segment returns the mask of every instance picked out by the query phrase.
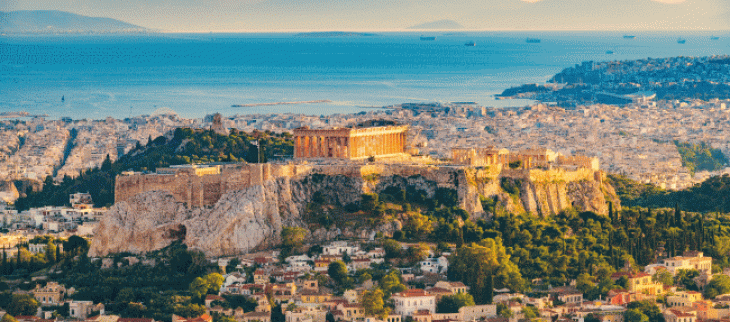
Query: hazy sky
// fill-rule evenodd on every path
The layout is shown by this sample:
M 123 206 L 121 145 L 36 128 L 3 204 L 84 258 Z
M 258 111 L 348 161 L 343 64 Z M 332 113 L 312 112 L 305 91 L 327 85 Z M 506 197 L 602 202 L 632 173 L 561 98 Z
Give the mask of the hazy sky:
M 84 15 L 110 17 L 146 27 L 169 31 L 339 30 L 395 30 L 426 22 L 444 19 L 454 20 L 469 29 L 495 30 L 730 30 L 730 0 L 120 0 L 0 0 L 0 11 L 49 9 L 67 11 Z

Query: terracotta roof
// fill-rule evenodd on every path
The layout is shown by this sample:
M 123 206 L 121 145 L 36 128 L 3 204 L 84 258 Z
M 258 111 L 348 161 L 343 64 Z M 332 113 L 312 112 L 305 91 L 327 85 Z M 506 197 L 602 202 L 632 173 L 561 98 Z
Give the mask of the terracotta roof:
M 432 287 L 425 290 L 428 292 L 431 293 L 452 293 L 450 290 L 438 287 Z
M 210 295 L 207 295 L 205 300 L 220 301 L 224 301 L 226 300 L 222 297 L 217 295 L 208 294 Z M 143 322 L 141 321 L 130 321 L 133 322 Z
M 694 315 L 692 314 L 687 313 L 672 309 L 670 309 L 670 312 L 676 316 L 679 317 L 694 317 Z
M 428 293 L 422 289 L 409 289 L 399 293 L 396 293 L 397 296 L 404 297 L 417 297 L 430 296 L 432 295 Z
M 154 322 L 154 319 L 144 318 L 120 318 L 116 321 L 119 322 Z
M 652 276 L 648 274 L 643 272 L 617 272 L 611 275 L 612 279 L 616 278 L 617 279 L 623 276 L 625 276 L 628 278 L 636 278 L 647 277 Z

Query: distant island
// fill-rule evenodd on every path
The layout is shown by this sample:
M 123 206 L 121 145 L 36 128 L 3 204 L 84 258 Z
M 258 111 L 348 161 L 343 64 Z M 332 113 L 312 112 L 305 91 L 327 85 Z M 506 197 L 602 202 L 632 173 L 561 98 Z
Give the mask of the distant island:
M 445 30 L 464 29 L 464 26 L 452 20 L 439 20 L 437 21 L 429 22 L 416 25 L 406 28 L 407 29 L 424 29 Z
M 293 35 L 296 37 L 312 37 L 317 38 L 338 37 L 369 37 L 378 36 L 378 34 L 371 33 L 349 32 L 338 32 L 308 32 L 300 33 Z
M 90 17 L 62 11 L 50 10 L 29 10 L 27 11 L 22 11 L 0 12 L 0 30 L 5 34 L 98 34 L 121 33 L 141 33 L 152 32 L 152 30 L 115 19 L 99 17 Z

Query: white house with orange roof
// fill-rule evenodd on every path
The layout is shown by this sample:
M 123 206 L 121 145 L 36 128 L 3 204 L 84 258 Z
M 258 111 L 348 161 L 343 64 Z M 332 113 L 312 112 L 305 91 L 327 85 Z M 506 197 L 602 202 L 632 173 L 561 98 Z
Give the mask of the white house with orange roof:
M 711 275 L 712 271 L 712 257 L 704 257 L 703 252 L 695 251 L 690 252 L 685 252 L 682 256 L 678 256 L 664 259 L 661 264 L 664 267 L 675 276 L 680 269 L 690 270 L 694 269 L 705 275 Z
M 654 295 L 662 294 L 664 290 L 663 284 L 654 282 L 652 280 L 652 276 L 646 273 L 642 272 L 631 272 L 623 271 L 621 272 L 617 272 L 611 275 L 611 279 L 615 281 L 622 277 L 626 277 L 628 279 L 627 288 L 629 292 L 636 292 L 649 294 Z

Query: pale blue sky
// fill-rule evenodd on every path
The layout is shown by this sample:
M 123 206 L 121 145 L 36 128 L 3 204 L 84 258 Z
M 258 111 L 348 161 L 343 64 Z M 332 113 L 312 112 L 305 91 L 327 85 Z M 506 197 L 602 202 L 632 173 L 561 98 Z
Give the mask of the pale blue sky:
M 446 19 L 457 21 L 468 29 L 487 30 L 723 30 L 730 29 L 730 0 L 439 0 L 121 0 L 0 0 L 0 11 L 47 9 L 67 11 L 83 15 L 115 18 L 145 27 L 169 31 L 244 31 L 299 30 L 397 30 L 425 22 Z

